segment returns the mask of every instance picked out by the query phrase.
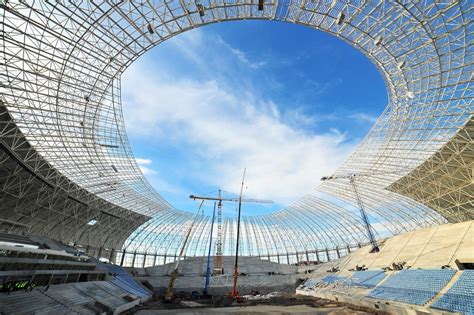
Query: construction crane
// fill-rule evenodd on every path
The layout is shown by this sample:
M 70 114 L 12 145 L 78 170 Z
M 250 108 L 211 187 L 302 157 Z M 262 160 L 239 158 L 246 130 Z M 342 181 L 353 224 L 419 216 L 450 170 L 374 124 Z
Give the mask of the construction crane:
M 218 191 L 218 196 L 216 197 L 201 196 L 191 195 L 188 197 L 194 200 L 208 200 L 217 201 L 218 213 L 217 224 L 218 222 L 217 231 L 216 254 L 217 259 L 216 266 L 213 271 L 214 274 L 223 274 L 222 263 L 222 255 L 223 257 L 222 247 L 222 202 L 235 202 L 258 203 L 273 203 L 273 201 L 269 200 L 248 199 L 236 198 L 223 198 L 220 189 Z
M 207 262 L 206 275 L 205 286 L 203 292 L 203 294 L 207 296 L 208 294 L 208 289 L 210 281 L 211 270 L 210 269 L 210 262 L 212 243 L 212 237 L 215 218 L 216 202 L 214 202 L 214 205 L 212 219 L 211 224 L 210 237 L 208 253 Z
M 237 228 L 236 249 L 235 259 L 234 270 L 234 277 L 233 290 L 231 293 L 231 297 L 235 298 L 239 297 L 239 294 L 237 290 L 238 268 L 238 254 L 239 250 L 240 228 L 240 222 L 241 212 L 242 196 L 245 177 L 246 169 L 244 168 L 243 176 L 241 186 L 240 195 L 239 193 L 238 210 Z
M 173 289 L 175 281 L 178 275 L 178 269 L 181 258 L 182 257 L 187 246 L 187 243 L 191 234 L 191 232 L 197 217 L 202 206 L 203 206 L 204 200 L 202 200 L 198 209 L 189 227 L 182 247 L 176 262 L 175 263 L 174 269 L 171 275 L 170 281 L 167 288 L 165 293 L 164 302 L 169 303 L 173 301 L 174 297 Z
M 359 193 L 355 182 L 356 174 L 349 174 L 351 175 L 333 176 L 326 176 L 321 178 L 322 181 L 327 181 L 344 178 L 349 180 L 353 189 L 354 193 L 360 212 L 362 220 L 364 224 L 366 230 L 367 236 L 372 247 L 370 253 L 375 253 L 380 251 L 373 232 L 373 228 L 370 223 L 367 215 L 361 198 Z

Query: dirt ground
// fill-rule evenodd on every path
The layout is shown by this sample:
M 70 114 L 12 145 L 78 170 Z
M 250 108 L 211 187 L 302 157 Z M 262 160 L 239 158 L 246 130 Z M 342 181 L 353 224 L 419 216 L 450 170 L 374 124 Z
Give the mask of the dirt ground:
M 385 314 L 383 313 L 375 313 L 369 310 L 346 304 L 323 299 L 286 293 L 280 296 L 259 300 L 249 300 L 241 302 L 225 297 L 218 297 L 211 299 L 201 299 L 190 301 L 181 301 L 177 300 L 173 303 L 169 304 L 164 304 L 159 297 L 149 301 L 126 312 L 127 315 L 136 314 L 140 315 L 163 314 L 221 314 L 225 313 L 236 314 L 318 314 Z

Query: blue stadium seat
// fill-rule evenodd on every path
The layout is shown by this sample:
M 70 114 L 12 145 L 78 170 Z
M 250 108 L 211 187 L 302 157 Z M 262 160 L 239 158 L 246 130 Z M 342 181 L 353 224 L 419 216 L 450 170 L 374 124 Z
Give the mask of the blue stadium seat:
M 303 287 L 307 288 L 311 288 L 311 289 L 315 287 L 318 282 L 314 279 L 310 279 L 306 280 L 303 284 Z
M 324 278 L 323 279 L 322 281 L 327 284 L 331 284 L 337 281 L 343 281 L 347 279 L 348 278 L 334 275 L 329 275 Z
M 360 286 L 368 288 L 372 288 L 376 286 L 385 276 L 385 272 L 381 270 L 379 271 L 358 271 L 353 273 L 350 277 L 346 277 L 333 275 L 329 275 L 325 277 L 320 281 L 313 279 L 309 279 L 302 285 L 306 288 L 314 288 L 318 283 L 331 284 L 338 282 L 344 282 L 345 285 L 350 286 Z
M 403 270 L 390 276 L 387 280 L 370 292 L 368 296 L 372 298 L 396 301 L 412 304 L 420 305 L 424 305 L 438 293 L 450 280 L 455 273 L 455 271 L 450 269 L 441 269 L 437 270 Z
M 108 269 L 113 273 L 117 275 L 128 275 L 128 274 L 122 267 L 115 265 L 107 265 Z
M 470 315 L 474 314 L 474 270 L 464 270 L 459 278 L 448 291 L 434 302 L 431 307 L 439 309 L 447 310 L 455 312 L 459 312 Z
M 121 267 L 116 265 L 107 264 L 105 265 L 108 270 L 115 277 L 111 282 L 118 287 L 132 294 L 141 298 L 146 297 L 151 295 L 151 293 L 140 285 Z
M 303 288 L 314 289 L 317 285 L 322 283 L 327 284 L 331 284 L 337 282 L 335 281 L 340 281 L 347 280 L 347 278 L 339 276 L 333 275 L 328 275 L 321 280 L 313 279 L 308 279 L 300 286 Z
M 358 271 L 354 272 L 350 278 L 350 285 L 358 286 L 362 286 L 368 288 L 372 288 L 376 286 L 380 281 L 384 279 L 385 275 L 384 271 L 380 270 L 372 270 L 370 271 Z

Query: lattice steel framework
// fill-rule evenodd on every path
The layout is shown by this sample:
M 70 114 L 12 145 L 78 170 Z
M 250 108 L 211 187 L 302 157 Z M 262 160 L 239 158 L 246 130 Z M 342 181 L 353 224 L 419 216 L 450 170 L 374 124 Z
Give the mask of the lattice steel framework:
M 474 220 L 474 117 L 471 116 L 470 121 L 462 128 L 458 131 L 454 137 L 427 160 L 408 174 L 387 187 L 388 190 L 402 194 L 427 205 L 434 209 L 444 216 L 449 222 L 459 222 L 463 221 Z
M 127 140 L 121 109 L 120 77 L 127 67 L 142 54 L 169 38 L 190 29 L 214 22 L 247 19 L 275 20 L 301 24 L 337 36 L 365 54 L 383 75 L 389 95 L 389 104 L 359 147 L 336 172 L 337 177 L 356 173 L 359 191 L 375 226 L 392 234 L 447 221 L 441 215 L 424 205 L 385 189 L 435 154 L 464 125 L 472 114 L 473 45 L 472 6 L 468 1 L 349 1 L 266 0 L 260 12 L 257 0 L 103 1 L 6 1 L 1 2 L 0 113 L 0 133 L 3 149 L 0 199 L 5 201 L 0 208 L 1 221 L 10 226 L 26 226 L 34 231 L 68 242 L 100 248 L 123 248 L 127 252 L 157 255 L 173 255 L 179 247 L 191 214 L 175 209 L 154 190 L 140 172 Z M 339 248 L 364 239 L 358 219 L 351 211 L 311 196 L 306 196 L 287 208 L 270 215 L 243 218 L 243 254 L 261 256 L 302 255 L 316 249 Z M 209 217 L 200 217 L 187 253 L 191 255 L 204 255 L 210 226 Z M 350 203 L 355 201 L 349 182 L 343 180 L 327 181 L 318 188 Z M 235 223 L 229 218 L 224 225 L 224 246 L 226 252 L 235 242 Z M 108 236 L 85 239 L 84 235 L 94 231 L 99 236 L 104 229 Z M 86 225 L 93 217 L 99 221 L 93 227 Z M 124 242 L 134 228 L 145 223 Z

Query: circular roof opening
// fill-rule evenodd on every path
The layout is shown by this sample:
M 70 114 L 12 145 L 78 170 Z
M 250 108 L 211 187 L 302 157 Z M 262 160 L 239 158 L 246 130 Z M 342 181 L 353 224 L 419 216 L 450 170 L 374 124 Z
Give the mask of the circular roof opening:
M 304 194 L 312 192 L 321 177 L 332 173 L 347 157 L 368 131 L 387 103 L 387 92 L 382 78 L 373 63 L 359 51 L 334 36 L 299 25 L 261 21 L 246 21 L 214 24 L 187 32 L 162 43 L 133 63 L 124 74 L 122 80 L 122 93 L 125 121 L 130 142 L 142 171 L 156 189 L 176 208 L 194 212 L 198 203 L 188 199 L 188 195 L 216 194 L 218 189 L 238 193 L 243 168 L 247 168 L 245 196 L 273 200 L 273 205 L 245 205 L 245 214 L 262 214 L 278 209 L 293 202 Z M 233 215 L 235 206 L 231 204 L 228 215 Z

